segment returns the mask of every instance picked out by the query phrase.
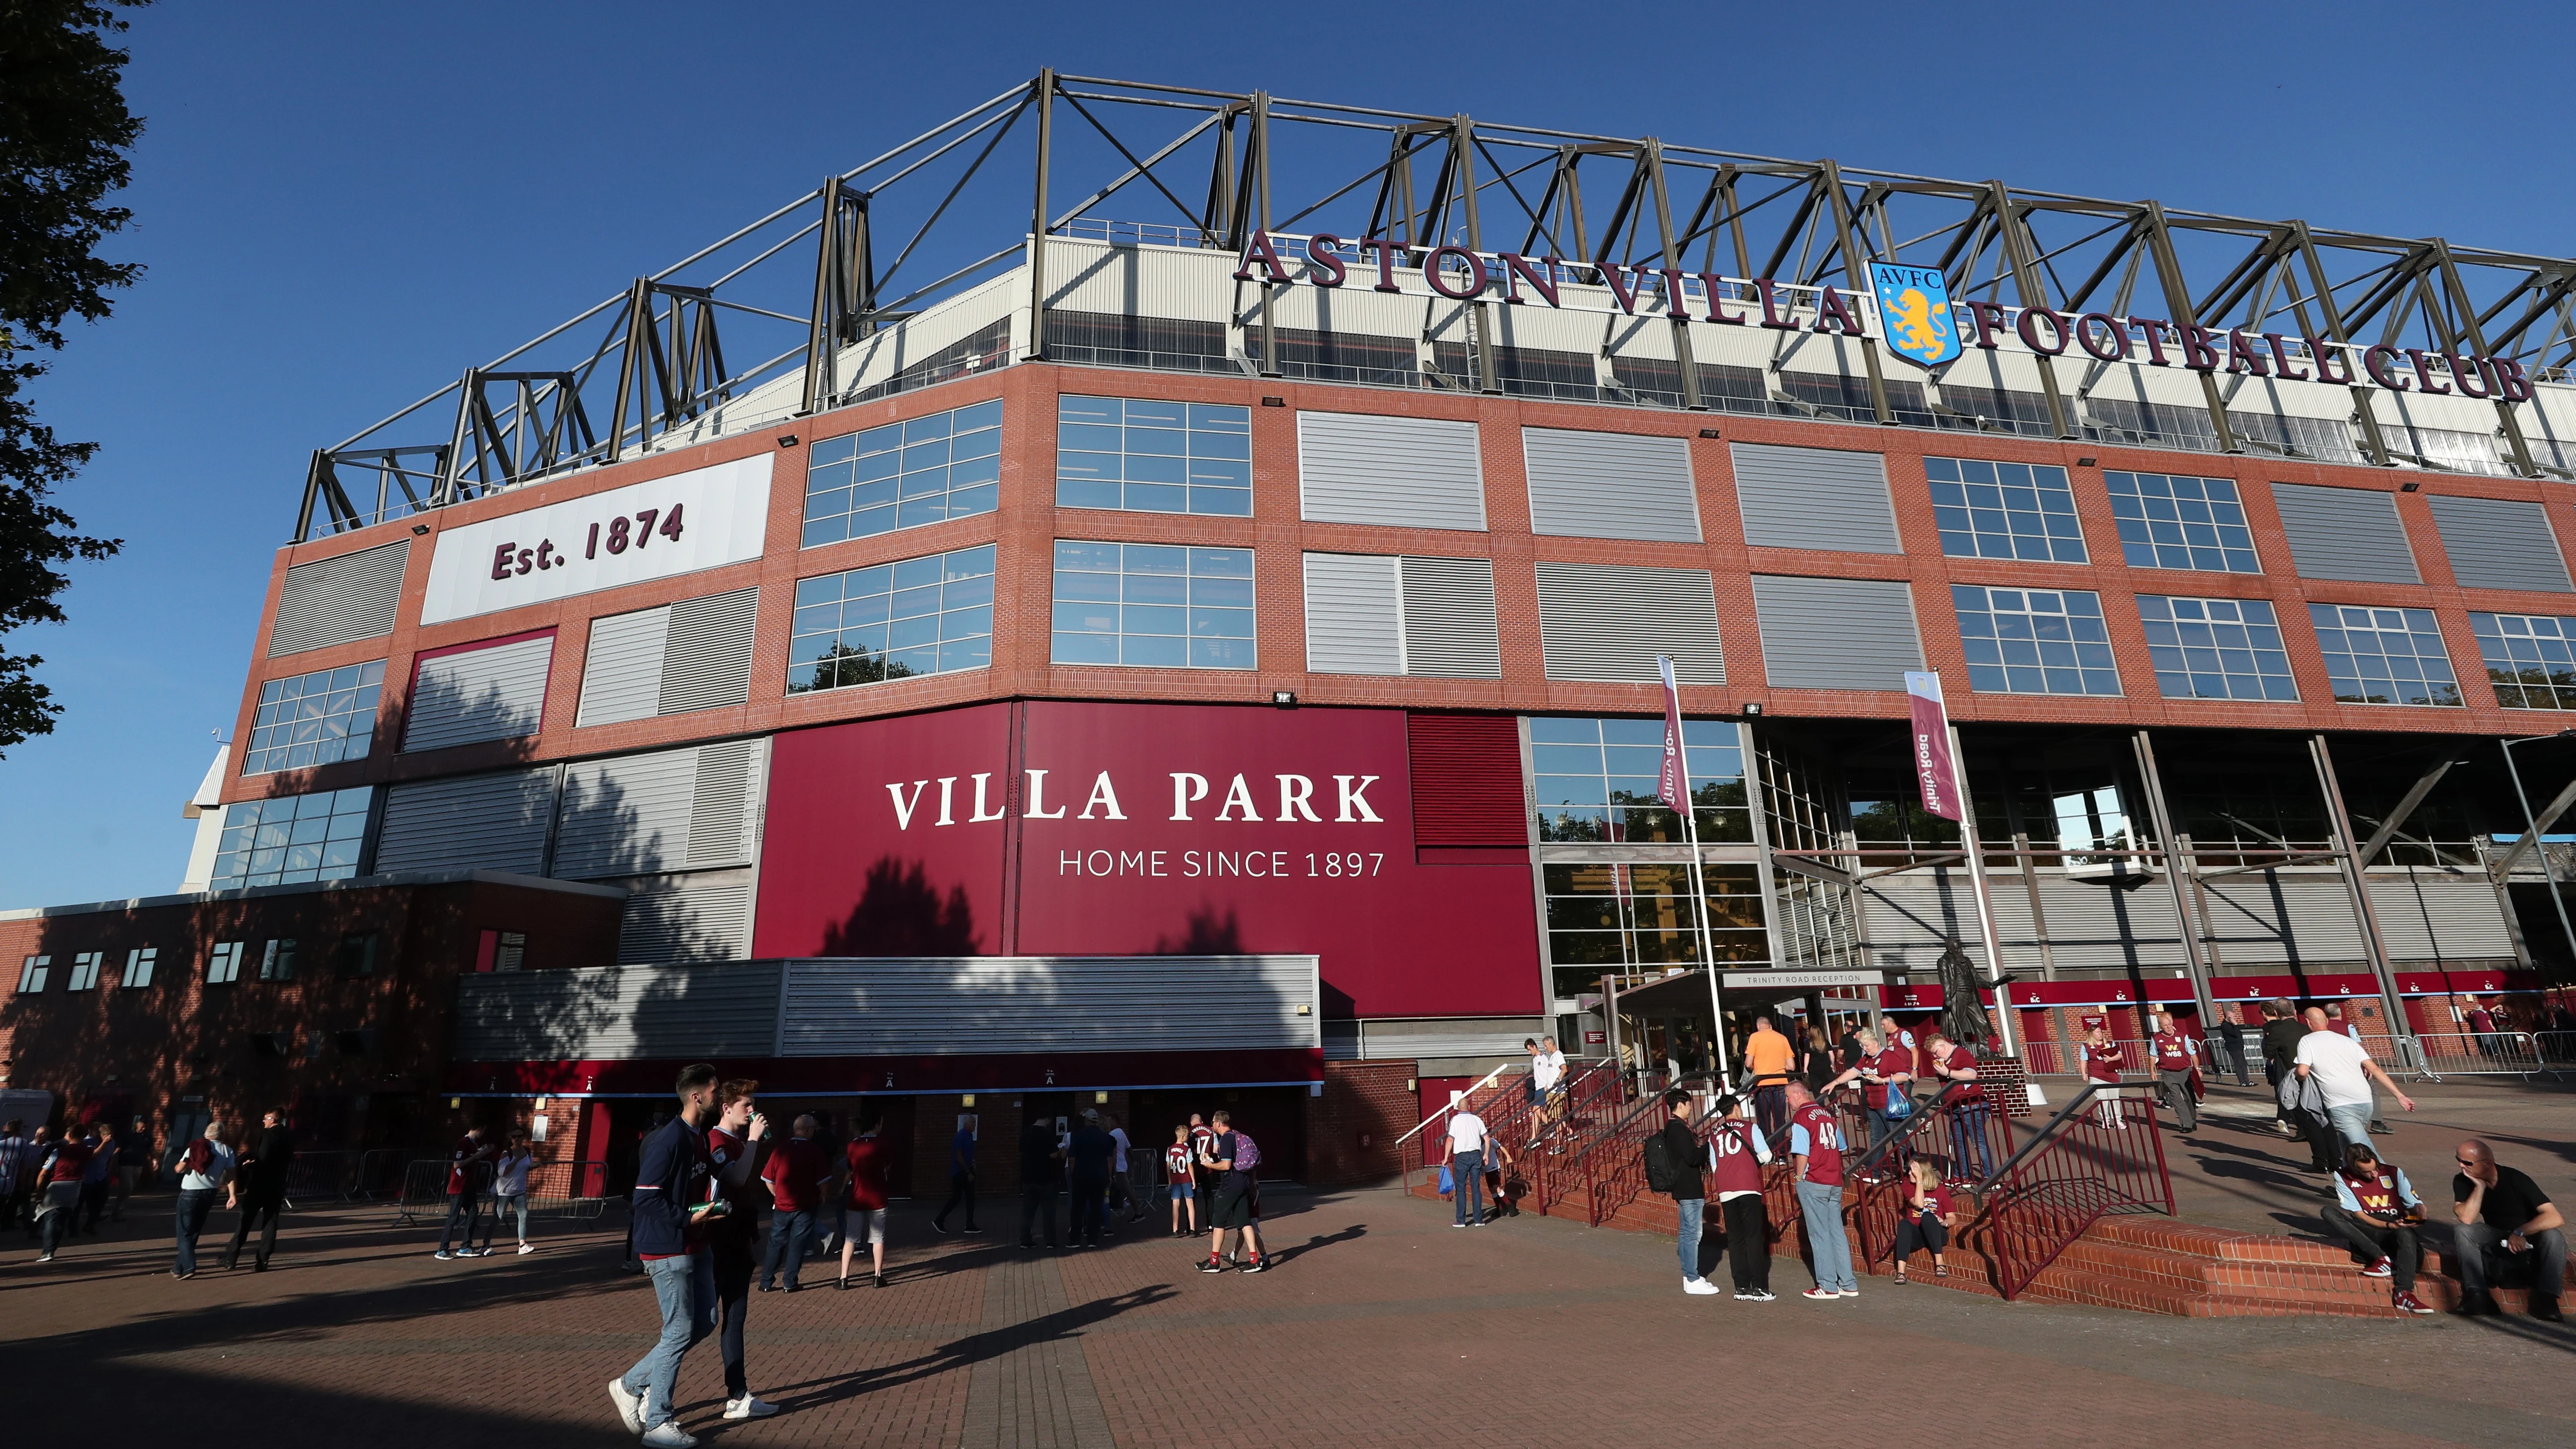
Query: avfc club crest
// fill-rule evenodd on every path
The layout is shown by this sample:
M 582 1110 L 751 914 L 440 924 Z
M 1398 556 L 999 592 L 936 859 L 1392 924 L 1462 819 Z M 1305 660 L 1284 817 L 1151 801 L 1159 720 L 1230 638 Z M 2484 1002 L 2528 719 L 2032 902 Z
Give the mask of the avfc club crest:
M 1944 273 L 1938 269 L 1872 262 L 1870 271 L 1886 344 L 1893 352 L 1927 369 L 1941 365 L 1962 354 Z

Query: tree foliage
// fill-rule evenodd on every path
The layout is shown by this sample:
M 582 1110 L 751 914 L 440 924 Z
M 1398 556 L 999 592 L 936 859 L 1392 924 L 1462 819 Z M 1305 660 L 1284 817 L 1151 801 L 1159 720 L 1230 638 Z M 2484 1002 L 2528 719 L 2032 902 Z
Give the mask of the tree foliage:
M 122 541 L 81 535 L 72 516 L 48 499 L 96 452 L 95 442 L 65 442 L 37 418 L 25 391 L 50 365 L 41 354 L 61 350 L 68 318 L 96 321 L 110 314 L 109 291 L 132 284 L 142 268 L 97 256 L 99 243 L 128 222 L 132 213 L 105 200 L 130 178 L 129 152 L 143 125 L 128 111 L 120 86 L 127 55 L 107 40 L 126 26 L 111 6 L 77 0 L 0 0 L 0 637 L 27 624 L 64 621 L 58 597 L 70 582 L 58 567 L 75 559 L 102 560 L 117 552 Z M 51 730 L 61 708 L 32 674 L 41 657 L 0 651 L 0 748 Z

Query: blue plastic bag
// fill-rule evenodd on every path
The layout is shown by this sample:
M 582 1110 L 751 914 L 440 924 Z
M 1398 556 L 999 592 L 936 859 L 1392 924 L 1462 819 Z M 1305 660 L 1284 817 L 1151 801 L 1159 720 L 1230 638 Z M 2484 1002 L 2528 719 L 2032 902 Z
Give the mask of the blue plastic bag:
M 1456 1190 L 1455 1180 L 1450 1166 L 1444 1163 L 1440 1171 L 1438 1191 L 1442 1198 L 1452 1197 Z

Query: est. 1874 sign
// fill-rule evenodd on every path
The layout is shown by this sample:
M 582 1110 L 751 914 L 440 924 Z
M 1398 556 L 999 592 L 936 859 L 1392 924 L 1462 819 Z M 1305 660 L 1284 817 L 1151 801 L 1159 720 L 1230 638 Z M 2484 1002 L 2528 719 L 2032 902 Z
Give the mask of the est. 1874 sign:
M 420 620 L 427 625 L 758 558 L 763 550 L 774 455 L 765 453 L 439 532 Z

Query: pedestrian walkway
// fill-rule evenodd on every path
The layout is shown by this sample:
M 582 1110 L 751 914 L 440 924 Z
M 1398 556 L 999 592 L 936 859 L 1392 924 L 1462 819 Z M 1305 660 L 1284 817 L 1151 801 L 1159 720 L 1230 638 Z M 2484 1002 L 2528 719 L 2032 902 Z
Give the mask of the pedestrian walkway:
M 2576 1337 L 2520 1318 L 2383 1322 L 2325 1318 L 2193 1322 L 1891 1286 L 1866 1277 L 1861 1299 L 1825 1305 L 1685 1297 L 1672 1290 L 1668 1241 L 1533 1216 L 1453 1233 L 1447 1208 L 1387 1190 L 1316 1196 L 1277 1186 L 1264 1194 L 1277 1270 L 1257 1277 L 1197 1274 L 1192 1245 L 1153 1235 L 1053 1256 L 928 1233 L 925 1204 L 897 1205 L 891 1287 L 760 1296 L 747 1348 L 754 1389 L 785 1412 L 760 1423 L 721 1424 L 715 1356 L 693 1354 L 679 1381 L 684 1421 L 713 1444 L 962 1446 L 1415 1445 L 1455 1394 L 1518 1403 L 1533 1384 L 1553 1384 L 1550 1414 L 1491 1414 L 1475 1430 L 1483 1445 L 1560 1445 L 1569 1414 L 1599 1435 L 1652 1442 L 1704 1434 L 1706 1404 L 1669 1390 L 1673 1346 L 1753 1345 L 1761 1363 L 1905 1363 L 1926 1382 L 1978 1385 L 1940 1402 L 1944 1433 L 2058 1444 L 2170 1414 L 2177 1388 L 2188 1387 L 2193 1417 L 2255 1442 L 2559 1446 L 2576 1440 L 2576 1402 L 2561 1394 L 2495 1394 L 2497 1382 L 2558 1383 Z M 652 1317 L 644 1281 L 614 1268 L 621 1226 L 542 1240 L 538 1254 L 445 1262 L 427 1257 L 435 1233 L 392 1227 L 382 1211 L 296 1212 L 272 1272 L 166 1277 L 167 1201 L 155 1201 L 126 1230 L 41 1269 L 0 1241 L 0 1338 L 19 1383 L 58 1384 L 106 1373 L 129 1403 L 255 1403 L 258 1414 L 206 1414 L 188 1433 L 192 1449 L 269 1449 L 284 1423 L 385 1449 L 485 1444 L 630 1445 L 599 1387 L 640 1350 Z M 1883 1434 L 1886 1406 L 1869 1396 L 1807 1396 L 1796 1411 L 1804 1438 L 1841 1441 Z M 31 1394 L 11 1422 L 32 1443 L 85 1434 L 95 1407 L 73 1395 Z

